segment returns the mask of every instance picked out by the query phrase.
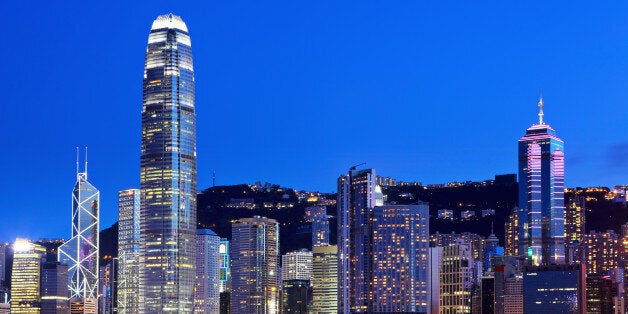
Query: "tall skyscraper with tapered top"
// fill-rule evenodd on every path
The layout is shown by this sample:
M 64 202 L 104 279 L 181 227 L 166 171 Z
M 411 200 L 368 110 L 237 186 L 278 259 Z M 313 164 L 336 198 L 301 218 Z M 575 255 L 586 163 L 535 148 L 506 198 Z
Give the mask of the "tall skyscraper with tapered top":
M 142 140 L 140 170 L 140 313 L 193 313 L 195 272 L 196 196 L 196 128 L 194 102 L 194 81 L 191 44 L 187 26 L 180 17 L 170 14 L 157 17 L 154 21 L 149 34 L 146 54 L 143 85 Z
M 538 103 L 539 109 L 539 122 L 527 129 L 526 135 L 519 140 L 519 238 L 519 254 L 524 255 L 535 265 L 544 264 L 564 264 L 565 252 L 564 179 L 564 142 L 556 136 L 554 129 L 543 121 L 543 104 L 542 96 Z
M 85 161 L 85 168 L 83 172 L 79 172 L 78 161 L 77 157 L 77 179 L 72 194 L 72 237 L 58 248 L 58 260 L 62 263 L 68 265 L 68 283 L 70 298 L 75 304 L 95 304 L 98 297 L 99 248 L 99 191 L 87 179 L 87 161 Z M 83 313 L 90 313 L 86 309 Z

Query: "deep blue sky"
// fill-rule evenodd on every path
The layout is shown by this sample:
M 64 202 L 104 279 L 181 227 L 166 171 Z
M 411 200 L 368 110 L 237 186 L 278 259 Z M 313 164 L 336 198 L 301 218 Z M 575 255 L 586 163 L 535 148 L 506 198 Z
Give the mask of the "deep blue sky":
M 382 175 L 428 183 L 489 179 L 495 174 L 516 173 L 517 141 L 536 119 L 539 88 L 543 87 L 546 119 L 566 142 L 566 182 L 568 186 L 628 184 L 628 18 L 628 3 L 614 3 L 610 6 L 592 6 L 591 2 L 567 1 L 510 4 L 499 1 L 491 3 L 432 1 L 296 1 L 274 2 L 242 1 L 198 1 L 202 7 L 183 1 L 131 1 L 126 4 L 103 2 L 88 6 L 82 1 L 5 1 L 0 4 L 3 47 L 0 51 L 1 73 L 0 129 L 3 136 L 0 241 L 17 237 L 70 237 L 71 190 L 75 180 L 75 147 L 89 145 L 89 180 L 101 190 L 101 229 L 117 220 L 117 190 L 138 186 L 143 62 L 149 28 L 156 15 L 172 12 L 183 17 L 190 29 L 195 63 L 199 191 L 211 185 L 211 172 L 216 170 L 217 184 L 251 183 L 260 180 L 297 188 L 333 192 L 337 176 L 355 163 L 366 162 Z

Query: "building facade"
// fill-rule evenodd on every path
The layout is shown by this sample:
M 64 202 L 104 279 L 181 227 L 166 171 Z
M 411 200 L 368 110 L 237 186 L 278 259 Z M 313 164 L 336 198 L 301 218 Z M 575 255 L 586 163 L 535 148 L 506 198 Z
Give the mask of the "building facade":
M 541 98 L 538 104 L 540 108 L 539 115 L 539 122 L 527 129 L 526 135 L 519 140 L 519 238 L 519 253 L 527 256 L 534 265 L 545 264 L 561 264 L 565 262 L 564 189 L 564 142 L 556 136 L 554 129 L 543 121 L 543 102 Z
M 281 267 L 282 275 L 282 281 L 295 280 L 311 280 L 312 272 L 312 263 L 313 253 L 304 249 L 295 251 L 286 253 L 287 254 L 282 255 L 282 269 Z
M 392 205 L 376 206 L 373 210 L 372 226 L 373 224 L 372 265 L 373 272 L 372 279 L 373 283 L 372 308 L 373 312 L 429 312 L 429 260 L 429 207 L 427 203 L 421 203 L 417 205 Z
M 339 288 L 339 306 L 338 311 L 343 313 L 356 312 L 367 312 L 372 311 L 372 284 L 371 276 L 372 272 L 370 260 L 370 248 L 372 228 L 370 218 L 377 199 L 376 186 L 377 177 L 374 169 L 356 170 L 356 167 L 352 167 L 348 174 L 340 176 L 338 180 L 338 193 L 337 197 L 339 266 L 338 276 Z
M 439 313 L 443 314 L 464 313 L 471 313 L 471 293 L 474 283 L 474 261 L 471 250 L 470 244 L 460 240 L 456 243 L 443 247 L 441 265 L 439 274 L 440 290 L 440 305 Z
M 78 158 L 77 160 L 77 180 L 72 195 L 72 237 L 58 248 L 58 260 L 62 263 L 68 265 L 68 285 L 70 293 L 70 298 L 78 302 L 85 302 L 87 298 L 96 304 L 99 292 L 98 288 L 99 256 L 99 220 L 100 192 L 88 181 L 87 162 L 86 160 L 84 172 L 78 172 Z
M 327 210 L 326 206 L 318 205 L 316 206 L 306 207 L 306 220 L 311 223 L 312 241 L 312 247 L 320 245 L 325 245 L 329 244 L 330 231 L 329 222 L 329 217 L 326 212 Z
M 231 250 L 232 257 L 231 272 L 232 276 L 231 309 L 232 313 L 255 313 L 274 314 L 280 312 L 279 251 L 279 226 L 276 220 L 263 217 L 256 216 L 252 218 L 244 218 L 232 224 L 232 232 Z
M 308 309 L 310 308 L 312 299 L 312 289 L 309 280 L 291 279 L 293 280 L 282 280 L 282 314 L 308 314 Z
M 524 313 L 586 313 L 587 304 L 586 295 L 586 279 L 585 266 L 581 264 L 573 265 L 556 265 L 534 266 L 525 267 L 523 277 Z
M 338 282 L 337 278 L 338 268 L 338 247 L 334 245 L 322 245 L 313 247 L 312 276 L 311 282 L 312 288 L 312 310 L 313 314 L 333 314 L 338 312 Z
M 140 193 L 139 189 L 129 189 L 118 192 L 118 276 L 117 289 L 118 313 L 123 314 L 135 314 L 139 313 L 139 263 L 140 241 Z
M 146 54 L 143 85 L 142 138 L 140 165 L 140 291 L 140 313 L 193 313 L 195 275 L 196 191 L 196 134 L 194 80 L 191 43 L 187 26 L 180 17 L 170 14 L 157 17 L 154 21 L 149 34 Z
M 117 313 L 117 298 L 116 289 L 117 291 L 116 273 L 118 266 L 118 259 L 113 259 L 113 258 L 104 262 L 99 271 L 99 290 L 100 292 L 98 300 L 98 312 L 101 314 L 108 314 Z
M 221 239 L 216 233 L 209 229 L 198 229 L 197 234 L 196 243 L 197 247 L 196 252 L 196 277 L 195 300 L 195 313 L 214 314 L 219 313 L 220 307 L 219 301 L 220 299 L 220 252 Z
M 25 239 L 17 238 L 13 245 L 14 254 L 13 259 L 11 282 L 11 313 L 26 313 L 39 314 L 41 310 L 41 301 L 40 282 L 42 259 L 44 258 L 46 251 L 44 247 L 35 244 Z

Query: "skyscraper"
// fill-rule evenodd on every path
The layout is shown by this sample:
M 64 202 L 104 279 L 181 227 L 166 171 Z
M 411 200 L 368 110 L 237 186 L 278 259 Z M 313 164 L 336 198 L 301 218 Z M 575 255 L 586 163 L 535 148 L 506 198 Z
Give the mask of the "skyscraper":
M 25 239 L 18 238 L 14 243 L 13 248 L 14 252 L 11 281 L 11 313 L 40 313 L 41 305 L 40 282 L 41 269 L 42 259 L 46 252 L 44 247 L 35 244 Z
M 221 239 L 216 233 L 209 229 L 198 229 L 196 243 L 197 247 L 196 256 L 196 278 L 195 301 L 195 313 L 215 314 L 219 312 L 220 286 L 220 247 Z
M 470 245 L 459 239 L 456 243 L 443 247 L 442 257 L 440 271 L 440 313 L 446 314 L 453 313 L 470 313 L 471 309 L 471 291 L 473 287 L 474 280 L 474 263 Z
M 313 314 L 328 314 L 337 313 L 338 291 L 337 271 L 338 269 L 338 248 L 334 245 L 323 245 L 313 247 L 312 278 L 311 282 L 313 290 L 313 305 L 312 303 Z
M 252 218 L 244 218 L 232 224 L 232 238 L 231 245 L 232 263 L 231 267 L 232 279 L 231 310 L 234 313 L 254 313 L 275 314 L 280 312 L 279 301 L 279 226 L 276 220 L 263 217 L 256 216 Z
M 41 308 L 41 314 L 63 314 L 69 312 L 69 308 L 68 297 L 69 293 L 68 284 L 68 266 L 57 262 L 47 262 L 42 265 L 41 276 L 41 293 L 42 297 Z
M 59 247 L 58 254 L 58 260 L 62 263 L 68 265 L 68 284 L 70 292 L 70 298 L 76 303 L 80 302 L 97 303 L 98 293 L 99 249 L 99 191 L 88 181 L 87 160 L 83 172 L 78 172 L 78 158 L 77 161 L 77 180 L 72 195 L 72 238 Z
M 103 263 L 104 265 L 100 266 L 99 275 L 99 290 L 100 292 L 98 300 L 98 312 L 101 314 L 109 314 L 117 312 L 116 285 L 116 281 L 115 274 L 118 267 L 117 263 L 119 259 L 109 259 Z
M 155 18 L 149 33 L 145 64 L 143 85 L 142 140 L 140 170 L 140 189 L 141 199 L 140 224 L 140 313 L 193 313 L 195 272 L 196 192 L 196 131 L 194 93 L 194 81 L 191 44 L 187 26 L 180 17 L 170 14 Z
M 565 242 L 568 246 L 582 241 L 585 231 L 585 223 L 586 213 L 585 196 L 574 195 L 569 197 L 565 211 L 565 233 L 566 237 Z
M 295 251 L 286 253 L 287 254 L 282 255 L 282 281 L 293 280 L 310 280 L 312 275 L 312 252 L 308 251 L 305 249 Z
M 371 235 L 372 231 L 371 220 L 372 210 L 376 203 L 376 174 L 374 169 L 356 170 L 356 167 L 352 167 L 348 174 L 340 176 L 338 180 L 338 194 L 337 198 L 338 220 L 338 239 L 339 261 L 338 271 L 339 281 L 339 306 L 338 311 L 343 313 L 371 311 L 372 303 L 372 289 L 371 276 L 372 272 L 370 260 L 371 250 Z
M 119 314 L 134 314 L 139 313 L 139 262 L 140 240 L 140 193 L 139 189 L 129 189 L 118 192 L 118 284 L 117 292 L 118 308 Z
M 417 205 L 392 205 L 376 206 L 373 211 L 373 252 L 372 256 L 373 272 L 372 278 L 373 284 L 373 294 L 372 299 L 374 312 L 422 312 L 427 313 L 429 309 L 429 263 L 428 259 L 429 233 L 429 207 L 427 203 L 421 203 Z
M 534 265 L 545 264 L 564 264 L 565 253 L 564 239 L 565 235 L 564 216 L 564 154 L 563 141 L 557 137 L 554 129 L 543 121 L 543 102 L 542 97 L 538 103 L 539 109 L 539 122 L 527 129 L 526 135 L 519 140 L 519 237 L 519 254 L 526 255 Z

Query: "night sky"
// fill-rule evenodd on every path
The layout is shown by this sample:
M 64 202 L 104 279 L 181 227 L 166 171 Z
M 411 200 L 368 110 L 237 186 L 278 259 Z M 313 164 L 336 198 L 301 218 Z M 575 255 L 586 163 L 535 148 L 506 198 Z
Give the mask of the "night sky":
M 144 55 L 150 26 L 155 16 L 172 12 L 183 17 L 190 29 L 195 67 L 199 191 L 211 185 L 211 173 L 215 170 L 217 185 L 266 181 L 300 189 L 334 192 L 337 176 L 361 161 L 377 169 L 378 174 L 403 180 L 427 183 L 491 179 L 495 174 L 516 173 L 517 141 L 537 119 L 539 88 L 543 88 L 545 119 L 565 142 L 567 186 L 609 186 L 628 183 L 628 18 L 628 2 L 597 5 L 583 0 L 511 4 L 500 1 L 489 3 L 434 1 L 296 1 L 274 2 L 244 1 L 198 1 L 206 4 L 196 7 L 185 1 L 133 1 L 123 4 L 106 1 L 88 6 L 82 1 L 3 1 L 0 27 L 3 31 L 0 119 L 4 148 L 0 165 L 2 176 L 0 240 L 11 241 L 17 236 L 70 238 L 71 193 L 75 180 L 75 147 L 89 145 L 89 179 L 101 192 L 101 229 L 109 226 L 117 220 L 117 190 L 139 186 L 140 133 Z

